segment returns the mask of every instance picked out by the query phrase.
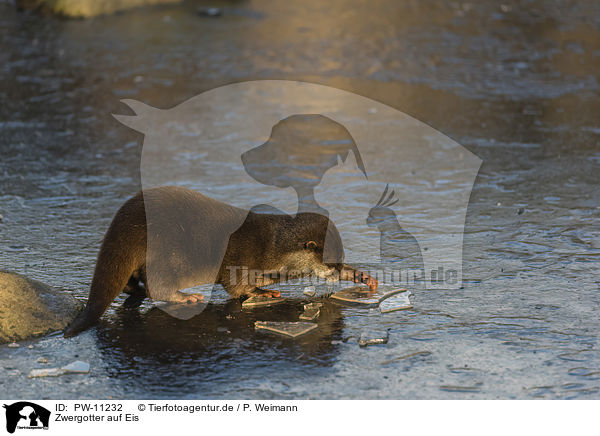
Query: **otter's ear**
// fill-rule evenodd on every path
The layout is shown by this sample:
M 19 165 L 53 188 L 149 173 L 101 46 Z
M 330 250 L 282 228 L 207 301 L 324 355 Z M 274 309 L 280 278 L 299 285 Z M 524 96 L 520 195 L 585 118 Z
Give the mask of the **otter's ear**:
M 304 248 L 311 250 L 315 250 L 317 248 L 317 244 L 316 242 L 311 240 L 312 241 L 309 241 L 304 244 Z

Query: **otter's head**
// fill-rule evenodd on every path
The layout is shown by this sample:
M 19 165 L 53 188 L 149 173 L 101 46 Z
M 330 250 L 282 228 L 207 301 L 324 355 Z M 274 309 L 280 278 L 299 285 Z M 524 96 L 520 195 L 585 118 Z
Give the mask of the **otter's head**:
M 333 222 L 323 215 L 312 213 L 299 213 L 294 219 L 291 241 L 293 245 L 289 253 L 285 256 L 284 263 L 290 278 L 313 275 L 331 281 L 338 280 L 340 272 L 343 266 L 344 256 L 343 244 L 339 233 Z

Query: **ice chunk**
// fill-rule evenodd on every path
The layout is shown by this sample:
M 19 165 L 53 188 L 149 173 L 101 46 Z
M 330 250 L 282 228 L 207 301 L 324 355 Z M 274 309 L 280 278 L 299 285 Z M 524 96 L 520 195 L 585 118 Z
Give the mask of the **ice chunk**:
M 392 290 L 380 288 L 377 292 L 372 292 L 367 286 L 357 286 L 355 287 L 347 288 L 331 295 L 331 298 L 335 299 L 348 304 L 362 305 L 366 307 L 372 307 L 376 306 L 383 301 L 401 293 L 408 292 L 404 288 Z
M 409 291 L 404 291 L 404 292 L 396 294 L 382 301 L 379 306 L 380 313 L 387 313 L 396 311 L 400 310 L 404 310 L 414 308 L 409 299 L 409 296 L 412 295 Z
M 391 290 L 386 290 L 382 288 L 381 287 L 375 295 L 379 300 L 380 303 L 389 298 L 395 296 L 399 294 L 406 293 L 408 292 L 411 295 L 409 291 L 406 290 L 408 289 L 402 288 Z
M 320 314 L 320 308 L 321 308 L 323 304 L 321 303 L 315 302 L 313 303 L 305 304 L 304 307 L 304 311 L 299 317 L 300 320 L 312 321 L 316 319 Z
M 188 320 L 198 315 L 206 308 L 207 304 L 202 302 L 195 303 L 191 304 L 182 303 L 166 302 L 158 302 L 155 306 L 159 308 L 175 318 L 183 320 Z
M 89 373 L 90 369 L 90 364 L 86 362 L 80 361 L 75 361 L 61 368 L 61 369 L 65 371 L 65 373 L 73 373 L 82 374 Z
M 66 373 L 62 368 L 49 368 L 45 369 L 35 369 L 31 370 L 28 376 L 29 378 L 48 377 L 53 377 L 60 376 Z
M 305 287 L 303 291 L 303 294 L 307 296 L 312 297 L 316 294 L 316 290 L 314 286 L 307 286 L 309 287 Z
M 362 286 L 357 286 L 355 287 L 347 288 L 339 291 L 331 295 L 331 298 L 339 301 L 343 303 L 350 304 L 360 305 L 368 307 L 371 306 L 376 306 L 379 302 L 379 298 L 375 298 L 375 294 L 369 290 L 369 288 Z
M 89 363 L 81 361 L 75 361 L 61 368 L 57 368 L 35 369 L 31 370 L 28 377 L 30 378 L 49 377 L 55 377 L 60 376 L 66 374 L 85 374 L 89 373 L 90 367 Z
M 384 332 L 373 332 L 361 333 L 358 343 L 360 347 L 365 347 L 371 345 L 387 344 L 389 337 L 389 330 Z
M 260 321 L 255 321 L 255 330 L 263 330 L 294 338 L 305 334 L 317 328 L 319 324 L 307 322 L 282 322 Z
M 252 308 L 262 306 L 268 306 L 280 303 L 286 300 L 280 297 L 253 296 L 252 296 L 244 301 L 243 300 L 242 307 L 245 308 Z

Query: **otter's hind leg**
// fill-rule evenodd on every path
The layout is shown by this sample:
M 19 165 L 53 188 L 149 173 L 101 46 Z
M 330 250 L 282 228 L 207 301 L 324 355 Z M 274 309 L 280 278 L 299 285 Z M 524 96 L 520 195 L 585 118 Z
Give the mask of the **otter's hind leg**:
M 123 290 L 123 292 L 129 295 L 123 304 L 127 308 L 136 308 L 140 306 L 143 301 L 147 296 L 147 292 L 145 282 L 145 273 L 142 269 L 135 271 L 130 278 L 127 284 Z
M 130 278 L 127 284 L 122 292 L 131 295 L 129 296 L 146 297 L 147 295 L 145 285 L 140 281 L 138 277 L 134 273 Z
M 189 304 L 202 302 L 205 296 L 200 293 L 185 293 L 180 291 L 180 288 L 176 287 L 172 284 L 161 280 L 154 280 L 150 285 L 146 284 L 147 288 L 147 293 L 150 298 L 157 301 L 161 301 L 179 303 L 184 303 Z

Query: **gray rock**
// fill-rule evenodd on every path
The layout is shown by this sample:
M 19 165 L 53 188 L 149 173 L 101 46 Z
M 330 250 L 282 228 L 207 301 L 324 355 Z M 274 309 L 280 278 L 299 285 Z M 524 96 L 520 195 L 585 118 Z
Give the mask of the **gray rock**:
M 0 271 L 0 344 L 23 340 L 40 336 L 63 329 L 68 325 L 82 308 L 83 304 L 68 293 L 60 291 L 42 283 L 17 274 Z

